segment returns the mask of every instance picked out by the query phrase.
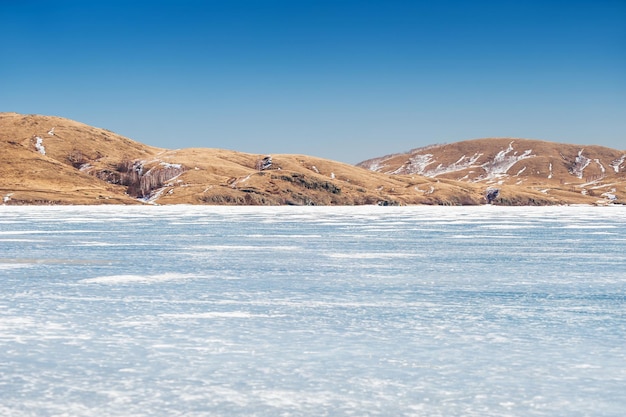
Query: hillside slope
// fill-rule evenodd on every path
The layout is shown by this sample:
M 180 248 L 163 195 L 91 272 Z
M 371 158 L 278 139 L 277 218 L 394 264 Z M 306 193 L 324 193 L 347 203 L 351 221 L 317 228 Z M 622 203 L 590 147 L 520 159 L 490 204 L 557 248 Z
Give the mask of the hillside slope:
M 452 180 L 464 183 L 481 184 L 487 187 L 510 188 L 539 191 L 546 195 L 575 201 L 574 194 L 579 194 L 596 199 L 598 203 L 626 201 L 626 152 L 599 146 L 585 146 L 564 144 L 535 140 L 504 138 L 491 138 L 465 141 L 442 145 L 435 145 L 398 154 L 375 158 L 359 163 L 358 166 L 377 172 L 393 175 L 421 175 L 431 178 Z
M 466 164 L 465 168 L 433 174 L 430 170 L 433 164 L 420 165 L 421 153 L 404 158 L 400 155 L 382 158 L 362 165 L 378 172 L 330 160 L 303 155 L 262 155 L 215 149 L 199 148 L 171 150 L 148 146 L 109 131 L 58 117 L 0 112 L 0 204 L 147 204 L 312 205 L 347 205 L 370 204 L 393 205 L 417 204 L 458 205 L 485 204 L 485 190 L 496 183 L 501 190 L 497 204 L 527 205 L 561 204 L 609 202 L 609 198 L 601 193 L 612 193 L 617 201 L 624 200 L 624 160 L 619 160 L 621 154 L 602 148 L 606 156 L 587 156 L 587 149 L 581 155 L 587 158 L 601 158 L 605 175 L 594 183 L 606 187 L 595 192 L 589 185 L 578 187 L 582 180 L 574 175 L 575 182 L 567 185 L 562 178 L 565 174 L 552 155 L 552 177 L 548 183 L 554 186 L 548 191 L 544 190 L 546 178 L 540 176 L 509 175 L 516 169 L 515 164 L 504 175 L 481 179 L 473 175 L 477 165 L 489 163 L 472 157 L 472 164 L 468 164 L 454 153 L 473 155 L 477 152 L 486 155 L 487 151 L 461 149 L 448 151 L 428 158 L 437 158 L 442 167 L 456 157 L 456 167 Z M 517 151 L 517 142 L 513 142 L 514 151 L 507 151 L 502 158 L 505 164 L 509 164 L 508 157 L 523 155 L 525 151 Z M 580 158 L 583 177 L 593 171 Z M 540 165 L 525 168 L 528 172 L 541 170 Z M 610 177 L 616 181 L 612 187 L 603 181 Z M 492 160 L 500 160 L 494 146 Z M 510 140 L 500 145 L 508 149 Z M 501 175 L 496 167 L 491 172 Z M 529 157 L 520 160 L 528 164 Z M 537 156 L 533 163 L 542 161 Z
M 268 205 L 291 204 L 297 205 L 412 204 L 481 204 L 484 200 L 482 187 L 430 179 L 419 176 L 392 176 L 376 173 L 343 163 L 302 155 L 259 155 L 215 149 L 190 149 L 170 150 L 147 146 L 111 132 L 59 117 L 0 113 L 0 197 L 4 204 L 138 204 L 147 203 L 170 204 L 231 204 Z

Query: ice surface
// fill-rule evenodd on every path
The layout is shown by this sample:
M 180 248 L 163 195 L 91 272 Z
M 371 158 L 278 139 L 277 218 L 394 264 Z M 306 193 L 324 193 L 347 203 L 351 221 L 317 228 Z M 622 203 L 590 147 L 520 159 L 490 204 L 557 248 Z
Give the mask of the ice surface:
M 626 213 L 623 207 L 343 207 L 339 208 L 301 207 L 24 207 L 0 206 L 0 415 L 15 416 L 426 416 L 622 416 L 626 405 L 623 393 L 626 382 L 626 252 Z

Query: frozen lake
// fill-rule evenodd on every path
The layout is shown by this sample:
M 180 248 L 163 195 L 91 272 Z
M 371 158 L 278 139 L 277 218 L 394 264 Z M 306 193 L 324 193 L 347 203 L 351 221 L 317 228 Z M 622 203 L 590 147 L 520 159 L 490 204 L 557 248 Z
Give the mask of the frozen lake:
M 269 207 L 0 207 L 0 416 L 573 416 L 623 416 L 626 409 L 626 207 L 503 208 L 499 207 Z

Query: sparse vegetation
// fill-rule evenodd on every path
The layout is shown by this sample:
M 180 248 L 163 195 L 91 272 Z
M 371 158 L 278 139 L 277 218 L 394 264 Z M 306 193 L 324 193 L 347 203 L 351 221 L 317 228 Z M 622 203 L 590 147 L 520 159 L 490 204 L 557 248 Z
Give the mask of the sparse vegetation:
M 451 174 L 444 173 L 433 178 L 416 175 L 389 175 L 338 162 L 300 155 L 274 155 L 265 157 L 220 149 L 184 149 L 173 151 L 146 146 L 108 131 L 57 117 L 25 116 L 14 113 L 0 113 L 0 195 L 4 204 L 141 204 L 140 199 L 151 198 L 159 204 L 289 205 L 396 205 L 415 204 L 468 205 L 485 204 L 485 188 L 496 186 L 502 191 L 492 203 L 503 205 L 530 205 L 584 203 L 590 204 L 613 203 L 626 200 L 625 152 L 598 147 L 587 147 L 580 153 L 580 147 L 536 141 L 497 139 L 471 141 L 428 147 L 414 151 L 429 152 L 439 165 L 454 164 L 464 155 L 478 155 L 482 158 L 493 157 L 511 145 L 514 149 L 506 155 L 514 157 L 532 149 L 532 158 L 510 160 L 509 172 L 492 179 L 485 177 L 484 159 L 473 158 L 476 165 Z M 379 164 L 386 173 L 406 164 L 406 155 L 396 154 L 387 157 Z M 579 153 L 591 162 L 579 158 L 579 168 L 584 166 L 582 179 L 569 173 L 569 166 Z M 45 158 L 33 146 L 32 137 L 42 137 L 46 153 Z M 593 180 L 593 188 L 586 185 L 587 195 L 581 193 L 583 180 Z M 48 134 L 54 126 L 54 137 Z

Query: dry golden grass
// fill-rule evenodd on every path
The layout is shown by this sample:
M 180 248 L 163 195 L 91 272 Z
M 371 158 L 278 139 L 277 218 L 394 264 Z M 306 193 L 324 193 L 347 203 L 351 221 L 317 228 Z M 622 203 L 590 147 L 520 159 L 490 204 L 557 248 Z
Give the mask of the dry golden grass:
M 370 171 L 360 167 L 305 155 L 272 155 L 272 166 L 261 171 L 257 163 L 266 156 L 216 149 L 197 148 L 170 150 L 147 146 L 111 132 L 59 117 L 0 113 L 0 197 L 5 204 L 141 204 L 147 201 L 160 204 L 303 205 L 413 204 L 462 205 L 484 204 L 484 193 L 490 184 L 483 182 L 460 181 L 448 175 L 432 178 L 415 175 L 391 175 Z M 597 197 L 583 194 L 574 186 L 553 187 L 559 180 L 555 178 L 550 182 L 551 192 L 542 189 L 546 184 L 540 182 L 518 186 L 509 183 L 500 185 L 502 192 L 497 204 L 547 204 L 596 203 Z M 444 154 L 452 161 L 456 152 L 488 152 L 487 145 L 492 146 L 494 154 L 498 152 L 495 141 L 468 145 L 454 144 L 458 149 L 448 149 Z M 543 161 L 537 158 L 529 169 L 541 171 Z M 406 156 L 399 155 L 389 160 L 401 165 Z M 45 150 L 45 156 L 37 149 L 38 137 Z M 618 194 L 624 191 L 624 179 L 622 174 L 621 190 Z M 550 143 L 546 142 L 541 145 L 549 149 Z
M 410 171 L 423 174 L 433 178 L 453 180 L 488 187 L 497 187 L 503 191 L 498 202 L 518 204 L 520 197 L 525 204 L 532 204 L 537 200 L 534 192 L 538 191 L 544 196 L 538 200 L 544 205 L 544 200 L 549 197 L 571 204 L 606 204 L 614 195 L 619 203 L 626 201 L 626 152 L 595 145 L 586 146 L 556 143 L 544 141 L 509 138 L 491 138 L 466 141 L 417 149 L 405 153 L 376 158 L 358 164 L 387 174 Z M 495 175 L 493 169 L 507 165 L 506 175 Z M 615 172 L 614 165 L 619 167 Z M 511 164 L 506 164 L 507 158 Z

